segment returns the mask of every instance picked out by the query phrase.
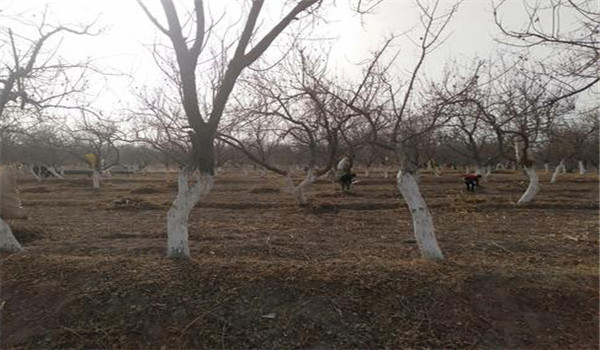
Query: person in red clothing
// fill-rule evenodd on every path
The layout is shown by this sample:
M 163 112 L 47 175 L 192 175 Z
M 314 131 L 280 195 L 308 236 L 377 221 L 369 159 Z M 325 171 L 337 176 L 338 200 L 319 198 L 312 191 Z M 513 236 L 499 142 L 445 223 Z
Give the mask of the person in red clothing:
M 468 191 L 474 192 L 479 185 L 479 179 L 481 178 L 481 174 L 469 173 L 463 176 L 466 186 Z

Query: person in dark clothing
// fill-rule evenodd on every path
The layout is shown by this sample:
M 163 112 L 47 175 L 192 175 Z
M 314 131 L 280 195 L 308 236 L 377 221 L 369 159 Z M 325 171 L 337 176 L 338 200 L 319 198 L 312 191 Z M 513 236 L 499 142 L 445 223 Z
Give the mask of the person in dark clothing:
M 355 173 L 347 173 L 342 176 L 341 177 L 339 181 L 341 185 L 343 191 L 349 191 L 352 183 L 353 178 L 357 176 L 356 175 Z
M 482 176 L 480 174 L 468 173 L 470 174 L 465 174 L 463 178 L 464 178 L 465 184 L 467 188 L 467 192 L 468 191 L 474 192 L 479 185 L 479 180 Z

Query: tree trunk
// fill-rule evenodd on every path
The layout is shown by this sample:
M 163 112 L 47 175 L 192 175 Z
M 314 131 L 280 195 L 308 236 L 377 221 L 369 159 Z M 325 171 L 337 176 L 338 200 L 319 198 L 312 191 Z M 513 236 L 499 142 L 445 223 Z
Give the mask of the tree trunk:
M 529 178 L 529 185 L 526 191 L 519 200 L 516 204 L 522 204 L 531 202 L 540 189 L 538 176 L 535 170 L 535 166 L 532 165 L 524 168 Z
M 210 192 L 214 181 L 213 175 L 206 173 L 194 172 L 196 183 L 191 186 L 188 182 L 188 173 L 185 169 L 180 172 L 178 180 L 178 193 L 172 205 L 167 214 L 167 256 L 170 258 L 190 258 L 190 254 L 188 236 L 188 220 L 190 212 L 199 201 Z
M 31 170 L 31 171 L 34 177 L 37 181 L 39 183 L 43 182 L 42 181 L 42 176 L 37 174 L 33 169 L 32 167 Z
M 307 188 L 311 186 L 318 178 L 315 174 L 314 169 L 310 169 L 305 177 L 301 183 L 297 186 L 294 185 L 293 181 L 289 175 L 286 178 L 289 186 L 299 205 L 302 206 L 309 204 L 309 202 L 306 196 L 306 192 Z
M 99 190 L 100 188 L 101 179 L 100 177 L 100 173 L 98 170 L 94 169 L 92 173 L 92 177 L 93 187 L 94 190 Z
M 565 171 L 565 167 L 564 163 L 565 161 L 566 160 L 562 159 L 557 167 L 556 167 L 554 172 L 553 173 L 550 183 L 556 183 L 557 177 L 562 168 L 563 172 Z
M 47 167 L 48 171 L 54 176 L 59 179 L 64 179 L 62 175 L 58 172 L 56 170 L 54 167 Z
M 521 162 L 521 158 L 520 145 L 518 141 L 516 141 L 514 142 L 515 160 L 516 160 L 515 164 L 520 164 Z
M 4 220 L 0 218 L 0 251 L 5 252 L 14 252 L 23 250 L 23 249 L 15 237 L 10 227 Z
M 580 175 L 584 175 L 586 172 L 586 168 L 585 170 L 584 162 L 580 160 L 578 162 L 579 169 L 579 173 Z
M 397 175 L 397 185 L 411 213 L 413 221 L 414 234 L 423 258 L 430 260 L 443 260 L 443 255 L 435 237 L 432 217 L 429 211 L 426 203 L 420 193 L 418 185 L 415 179 L 411 173 L 400 170 Z
M 483 166 L 477 165 L 476 168 L 476 174 L 478 175 L 482 175 L 482 179 L 485 181 L 486 181 L 491 173 L 491 167 L 489 166 Z
M 546 175 L 548 172 L 549 174 L 549 165 L 548 163 L 544 163 L 544 167 Z

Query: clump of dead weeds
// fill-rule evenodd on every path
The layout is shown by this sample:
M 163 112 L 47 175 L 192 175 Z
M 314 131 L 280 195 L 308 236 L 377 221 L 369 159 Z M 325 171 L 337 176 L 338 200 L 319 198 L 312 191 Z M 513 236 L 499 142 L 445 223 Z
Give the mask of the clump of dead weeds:
M 469 193 L 462 192 L 455 195 L 448 196 L 450 201 L 449 210 L 459 213 L 470 213 L 477 212 L 479 206 L 488 201 L 484 197 Z
M 322 198 L 336 198 L 355 197 L 363 197 L 362 195 L 356 192 L 346 191 L 333 191 L 331 192 L 321 192 L 316 194 L 315 197 Z
M 142 199 L 138 198 L 132 198 L 126 197 L 115 200 L 111 202 L 107 209 L 118 210 L 127 210 L 131 211 L 144 210 L 154 210 L 163 209 L 162 205 Z
M 133 194 L 154 194 L 163 192 L 160 189 L 153 186 L 141 186 L 143 187 L 138 187 L 131 190 L 130 193 Z
M 43 230 L 37 226 L 18 224 L 11 225 L 12 231 L 15 237 L 20 243 L 25 244 L 42 238 L 44 234 Z
M 340 209 L 338 205 L 334 203 L 330 202 L 322 202 L 318 203 L 310 203 L 304 206 L 303 207 L 306 212 L 310 214 L 319 214 L 332 213 L 336 214 L 339 213 Z
M 279 193 L 280 191 L 280 189 L 271 187 L 256 187 L 251 189 L 247 192 L 252 193 L 258 194 L 275 193 Z
M 19 191 L 22 193 L 48 193 L 52 192 L 52 190 L 45 186 L 35 186 L 33 187 L 29 187 L 21 188 Z

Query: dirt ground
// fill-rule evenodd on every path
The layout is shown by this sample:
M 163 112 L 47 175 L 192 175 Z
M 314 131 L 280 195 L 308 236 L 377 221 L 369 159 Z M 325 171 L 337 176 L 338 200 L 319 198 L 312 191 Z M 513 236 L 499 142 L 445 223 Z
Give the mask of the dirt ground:
M 26 176 L 19 181 L 23 204 L 31 219 L 9 221 L 25 251 L 1 254 L 1 348 L 274 348 L 328 349 L 333 348 L 495 348 L 598 349 L 598 174 L 560 174 L 557 184 L 549 184 L 550 174 L 539 173 L 543 189 L 532 204 L 520 207 L 514 205 L 528 184 L 522 172 L 495 173 L 476 194 L 464 192 L 459 173 L 423 174 L 420 186 L 434 216 L 438 239 L 446 258 L 441 264 L 422 261 L 413 238 L 411 217 L 391 178 L 384 178 L 382 172 L 360 177 L 350 194 L 341 193 L 323 179 L 311 190 L 312 207 L 298 208 L 278 176 L 254 172 L 247 175 L 226 171 L 218 175 L 212 194 L 192 211 L 190 225 L 192 261 L 173 261 L 165 258 L 166 212 L 176 193 L 175 174 L 123 175 L 105 179 L 100 193 L 92 192 L 90 179 L 75 176 L 38 183 Z

